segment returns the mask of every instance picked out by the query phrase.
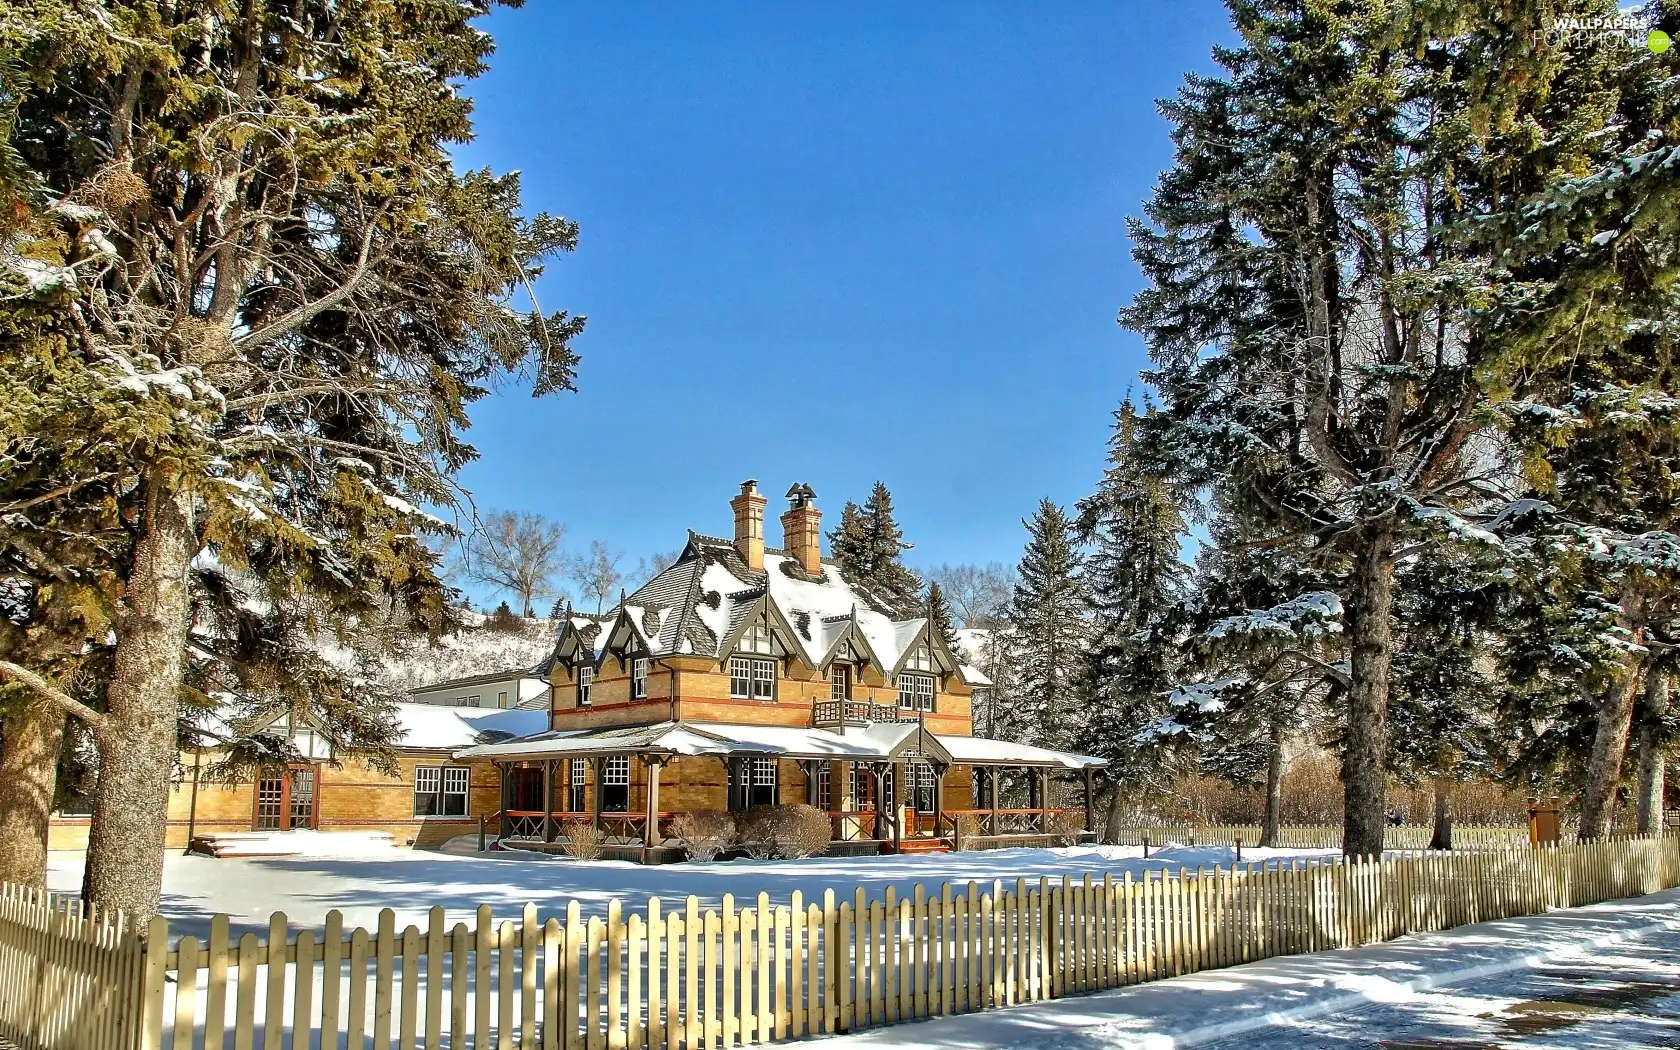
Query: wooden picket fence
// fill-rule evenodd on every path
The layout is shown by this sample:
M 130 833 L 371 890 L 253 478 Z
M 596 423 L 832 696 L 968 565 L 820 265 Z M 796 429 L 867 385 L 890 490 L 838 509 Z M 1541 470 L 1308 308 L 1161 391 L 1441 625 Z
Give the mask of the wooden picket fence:
M 1172 843 L 1232 847 L 1241 844 L 1244 848 L 1258 845 L 1262 830 L 1259 825 L 1160 824 L 1119 828 L 1112 833 L 1113 842 L 1124 845 L 1138 846 L 1147 843 L 1156 846 Z M 1461 825 L 1454 828 L 1453 845 L 1455 850 L 1505 849 L 1525 847 L 1530 843 L 1528 826 L 1499 826 Z M 1283 825 L 1278 830 L 1277 847 L 1297 849 L 1341 849 L 1343 830 L 1340 825 Z M 1389 826 L 1385 831 L 1385 848 L 1391 850 L 1416 851 L 1428 849 L 1434 830 L 1427 825 Z
M 426 926 L 396 930 L 394 912 L 382 911 L 377 930 L 344 930 L 341 914 L 330 911 L 323 931 L 288 932 L 286 916 L 276 913 L 264 938 L 248 932 L 233 942 L 225 915 L 214 918 L 205 943 L 186 935 L 172 946 L 167 922 L 156 918 L 139 937 L 102 917 L 72 916 L 61 901 L 8 891 L 0 921 L 1 1033 L 28 1050 L 279 1050 L 283 1047 L 368 1049 L 544 1047 L 556 1050 L 707 1050 L 858 1030 L 908 1020 L 1009 1006 L 1283 955 L 1347 947 L 1487 920 L 1647 893 L 1680 884 L 1680 838 L 1648 838 L 1524 850 L 1399 854 L 1349 862 L 1339 857 L 1108 877 L 955 886 L 871 899 L 859 888 L 851 899 L 773 901 L 763 892 L 744 908 L 727 895 L 715 910 L 691 896 L 670 910 L 656 897 L 632 914 L 617 900 L 587 919 L 575 901 L 546 920 L 529 904 L 516 922 L 479 907 L 475 925 L 447 925 L 442 909 L 432 908 Z M 63 996 L 13 991 L 18 973 L 30 988 L 74 989 Z

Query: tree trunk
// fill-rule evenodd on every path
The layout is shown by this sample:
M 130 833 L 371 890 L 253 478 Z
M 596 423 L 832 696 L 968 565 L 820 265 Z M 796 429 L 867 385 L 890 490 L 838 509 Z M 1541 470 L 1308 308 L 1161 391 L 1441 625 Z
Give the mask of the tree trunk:
M 34 887 L 45 886 L 48 826 L 56 789 L 56 777 L 66 719 L 64 711 L 55 704 L 32 700 L 5 717 L 3 729 L 3 749 L 0 753 L 0 881 Z
M 1103 840 L 1105 844 L 1118 844 L 1120 827 L 1123 816 L 1123 804 L 1121 788 L 1117 783 L 1111 786 L 1105 819 L 1105 831 Z
M 1579 841 L 1585 843 L 1602 838 L 1609 830 L 1615 792 L 1620 781 L 1634 705 L 1642 681 L 1643 653 L 1639 648 L 1643 641 L 1643 600 L 1637 589 L 1629 584 L 1622 595 L 1618 622 L 1628 633 L 1630 648 L 1623 658 L 1621 673 L 1599 697 L 1595 714 L 1595 731 L 1586 783 L 1581 794 Z
M 1344 853 L 1352 857 L 1378 855 L 1384 850 L 1385 814 L 1386 707 L 1388 703 L 1392 653 L 1393 570 L 1389 560 L 1395 543 L 1392 528 L 1382 524 L 1367 531 L 1355 556 L 1346 611 L 1347 634 L 1351 651 L 1351 669 L 1342 760 L 1344 799 Z
M 95 729 L 100 765 L 85 877 L 85 897 L 99 906 L 124 908 L 133 924 L 144 923 L 155 911 L 161 898 L 169 786 L 177 758 L 177 719 L 189 614 L 188 570 L 197 549 L 189 493 L 169 490 L 153 478 L 127 586 L 125 615 L 120 623 L 105 724 Z
M 1259 847 L 1276 847 L 1281 821 L 1283 760 L 1283 728 L 1275 721 L 1270 728 L 1270 747 L 1268 757 L 1266 792 L 1263 822 Z
M 1669 678 L 1666 672 L 1652 672 L 1647 677 L 1643 716 L 1638 732 L 1636 750 L 1638 766 L 1636 790 L 1637 798 L 1637 832 L 1642 835 L 1656 834 L 1663 830 L 1666 749 L 1662 737 L 1660 721 L 1667 715 L 1669 703 Z
M 1453 848 L 1453 821 L 1451 809 L 1451 797 L 1452 783 L 1449 778 L 1442 776 L 1434 779 L 1434 821 L 1432 837 L 1427 849 L 1449 851 Z

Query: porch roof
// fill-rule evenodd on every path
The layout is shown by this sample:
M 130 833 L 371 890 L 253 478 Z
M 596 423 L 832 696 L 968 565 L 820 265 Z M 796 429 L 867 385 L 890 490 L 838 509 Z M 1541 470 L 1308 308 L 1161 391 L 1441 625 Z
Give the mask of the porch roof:
M 454 753 L 459 759 L 546 759 L 600 755 L 649 754 L 727 757 L 733 755 L 857 761 L 891 761 L 919 752 L 932 759 L 968 764 L 1079 769 L 1107 764 L 1100 759 L 1003 741 L 939 734 L 925 731 L 917 723 L 879 723 L 842 732 L 823 729 L 706 722 L 664 722 L 653 725 L 569 731 L 552 731 L 502 742 L 476 746 Z

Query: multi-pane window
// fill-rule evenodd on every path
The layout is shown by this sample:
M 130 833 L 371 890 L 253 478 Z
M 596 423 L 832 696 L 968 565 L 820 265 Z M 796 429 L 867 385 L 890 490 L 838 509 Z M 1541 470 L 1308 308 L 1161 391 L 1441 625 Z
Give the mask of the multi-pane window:
M 630 695 L 632 699 L 644 699 L 647 695 L 647 684 L 650 662 L 648 658 L 636 658 L 631 661 L 630 688 Z
M 594 672 L 594 668 L 587 666 L 579 666 L 577 673 L 577 702 L 580 707 L 590 706 L 590 697 Z
M 608 812 L 627 812 L 629 807 L 629 759 L 626 755 L 606 757 L 603 762 L 600 788 L 602 810 Z
M 926 761 L 912 761 L 906 768 L 910 800 L 918 812 L 931 813 L 935 808 L 935 788 L 936 778 L 933 766 Z
M 883 772 L 881 779 L 881 798 L 877 800 L 874 792 L 872 775 L 868 767 L 857 763 L 853 768 L 854 808 L 858 810 L 871 810 L 876 809 L 889 810 L 893 807 L 894 793 L 893 775 L 890 767 Z M 880 801 L 880 807 L 876 806 L 876 801 Z
M 836 664 L 831 667 L 829 674 L 831 700 L 846 700 L 851 698 L 851 669 L 850 665 Z
M 774 646 L 774 637 L 771 631 L 763 624 L 754 624 L 744 632 L 739 645 L 740 649 L 745 652 L 773 655 L 775 651 Z
M 774 660 L 763 660 L 737 656 L 730 659 L 731 697 L 740 699 L 775 700 L 776 664 Z
M 819 765 L 817 773 L 817 789 L 816 793 L 817 805 L 823 809 L 831 812 L 839 809 L 832 797 L 830 773 L 830 765 L 825 762 Z
M 930 712 L 934 710 L 934 679 L 931 675 L 909 674 L 900 674 L 897 679 L 899 693 L 898 706 L 906 709 Z
M 586 792 L 588 759 L 576 758 L 570 761 L 569 794 L 567 809 L 572 812 L 584 813 L 587 809 L 587 796 Z
M 465 706 L 475 708 L 481 707 L 481 695 L 472 695 L 466 698 Z
M 414 815 L 418 817 L 433 816 L 463 816 L 467 814 L 469 771 L 465 766 L 421 766 L 416 769 L 414 804 Z
M 771 758 L 755 758 L 746 763 L 746 802 L 748 806 L 775 805 L 777 801 L 778 767 L 776 760 Z

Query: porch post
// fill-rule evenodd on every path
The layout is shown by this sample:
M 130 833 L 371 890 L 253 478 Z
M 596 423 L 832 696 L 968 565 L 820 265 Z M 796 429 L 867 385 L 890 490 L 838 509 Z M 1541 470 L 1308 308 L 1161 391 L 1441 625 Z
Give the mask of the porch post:
M 871 791 L 871 799 L 874 809 L 874 816 L 872 838 L 879 840 L 883 837 L 882 823 L 885 815 L 883 811 L 884 800 L 883 795 L 884 781 L 881 764 L 877 763 L 870 763 L 869 768 Z
M 934 796 L 934 820 L 933 833 L 935 837 L 940 837 L 944 810 L 944 781 L 948 766 L 943 764 L 934 764 L 935 773 Z
M 1035 772 L 1040 779 L 1039 795 L 1040 801 L 1040 809 L 1048 809 L 1050 803 L 1048 788 L 1048 769 L 1041 768 Z M 1040 833 L 1048 833 L 1050 819 L 1048 814 L 1040 812 L 1039 817 Z
M 597 831 L 602 830 L 602 789 L 605 756 L 595 756 L 592 761 L 593 781 L 592 812 L 594 825 Z
M 799 763 L 806 779 L 806 804 L 820 809 L 818 793 L 819 784 L 818 771 L 818 762 L 810 760 L 804 760 Z
M 554 760 L 545 760 L 543 764 L 543 790 L 544 794 L 542 832 L 544 842 L 554 842 L 554 824 L 552 814 Z
M 512 789 L 510 778 L 511 765 L 507 763 L 495 763 L 499 773 L 500 789 L 500 811 L 498 817 L 498 839 L 505 839 L 510 833 L 510 820 L 507 814 L 510 804 Z
M 1085 790 L 1084 805 L 1084 815 L 1085 831 L 1094 833 L 1094 788 L 1093 771 L 1088 765 L 1084 770 L 1084 786 Z
M 647 821 L 644 836 L 644 846 L 649 849 L 658 845 L 661 840 L 658 829 L 659 795 L 661 767 L 665 759 L 661 756 L 643 756 L 643 761 L 647 771 L 646 810 Z

